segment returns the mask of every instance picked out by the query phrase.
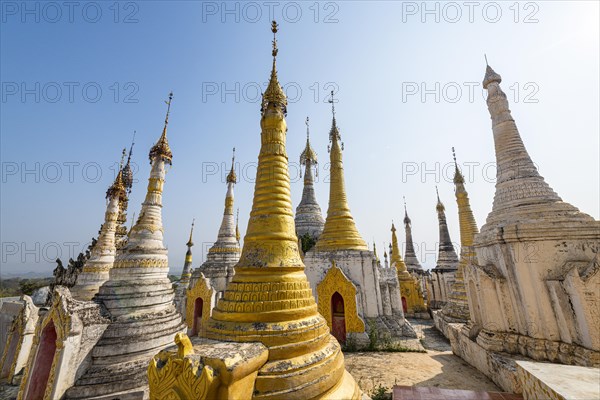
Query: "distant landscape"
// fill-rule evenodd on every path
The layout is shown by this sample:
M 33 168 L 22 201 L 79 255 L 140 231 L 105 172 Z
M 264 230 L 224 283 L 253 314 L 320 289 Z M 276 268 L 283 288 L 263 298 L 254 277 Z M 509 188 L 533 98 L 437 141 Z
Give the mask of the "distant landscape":
M 0 297 L 14 297 L 24 294 L 30 295 L 38 288 L 50 285 L 54 279 L 50 277 L 29 277 L 29 273 L 24 274 L 24 276 L 18 277 L 12 277 L 8 278 L 3 274 L 0 280 Z

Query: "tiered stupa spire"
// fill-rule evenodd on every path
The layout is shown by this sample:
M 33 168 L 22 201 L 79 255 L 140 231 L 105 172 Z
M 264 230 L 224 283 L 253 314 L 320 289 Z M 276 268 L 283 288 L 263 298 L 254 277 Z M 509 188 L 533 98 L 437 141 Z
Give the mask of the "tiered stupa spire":
M 192 264 L 192 248 L 194 244 L 193 241 L 193 232 L 195 220 L 192 221 L 190 232 L 189 239 L 186 244 L 187 248 L 184 265 L 183 269 L 179 283 L 187 287 L 189 284 L 189 280 L 191 276 Z
M 116 390 L 123 391 L 143 388 L 147 383 L 146 372 L 149 358 L 163 347 L 171 344 L 175 334 L 184 330 L 180 313 L 175 309 L 173 288 L 168 276 L 168 256 L 163 241 L 162 208 L 162 194 L 167 165 L 172 163 L 172 153 L 167 140 L 167 128 L 172 96 L 172 92 L 167 103 L 167 112 L 163 130 L 159 139 L 149 152 L 151 167 L 147 193 L 136 223 L 129 232 L 127 242 L 115 261 L 107 282 L 100 288 L 97 299 L 102 302 L 111 315 L 113 322 L 107 328 L 92 352 L 92 364 L 85 373 L 67 393 L 67 398 L 89 398 L 114 395 Z
M 445 214 L 445 208 L 440 199 L 437 185 L 436 190 L 437 199 L 436 210 L 438 215 L 439 229 L 439 243 L 437 263 L 435 269 L 435 270 L 442 271 L 457 270 L 459 260 L 450 237 Z
M 407 277 L 412 279 L 408 273 L 406 265 L 402 258 L 400 253 L 398 241 L 396 233 L 396 229 L 394 223 L 392 222 L 391 232 L 392 232 L 391 255 L 390 259 L 391 261 L 391 267 L 396 268 L 398 274 L 399 280 Z
M 121 205 L 127 201 L 127 189 L 124 182 L 123 175 L 123 159 L 116 177 L 106 193 L 107 204 L 105 214 L 104 222 L 101 227 L 97 242 L 92 248 L 90 257 L 85 263 L 82 270 L 77 279 L 77 283 L 70 289 L 74 298 L 81 300 L 91 300 L 101 286 L 109 277 L 109 271 L 112 267 L 115 259 L 117 247 L 117 237 L 116 232 L 118 228 Z
M 307 234 L 313 238 L 318 238 L 322 233 L 325 221 L 322 215 L 321 209 L 316 199 L 314 186 L 313 167 L 315 167 L 315 172 L 318 173 L 317 167 L 318 163 L 317 154 L 310 145 L 309 130 L 309 117 L 306 118 L 307 134 L 306 146 L 300 156 L 300 165 L 305 166 L 304 181 L 304 186 L 301 200 L 296 210 L 295 222 L 296 232 L 299 238 Z
M 198 268 L 193 272 L 190 284 L 190 288 L 194 288 L 199 279 L 208 278 L 211 282 L 212 287 L 217 291 L 222 291 L 231 279 L 234 273 L 234 265 L 239 259 L 241 251 L 239 240 L 239 231 L 234 213 L 234 187 L 237 182 L 237 176 L 235 170 L 235 148 L 233 148 L 232 155 L 232 166 L 226 178 L 227 189 L 225 198 L 223 215 L 216 241 L 209 249 L 206 261 Z
M 468 303 L 464 278 L 464 271 L 467 264 L 476 258 L 473 248 L 474 237 L 478 232 L 478 228 L 470 204 L 468 194 L 464 185 L 465 181 L 457 163 L 454 147 L 452 149 L 455 168 L 454 180 L 455 189 L 455 193 L 458 209 L 461 247 L 459 264 L 455 276 L 455 280 L 451 288 L 448 303 L 443 310 L 443 314 L 447 316 L 465 321 L 469 319 L 469 314 Z
M 226 178 L 227 190 L 225 199 L 223 216 L 219 230 L 217 240 L 209 250 L 209 254 L 214 253 L 220 253 L 231 250 L 239 252 L 239 247 L 236 230 L 236 222 L 234 216 L 234 187 L 237 182 L 237 176 L 235 172 L 235 148 L 232 149 L 232 164 L 231 169 Z
M 405 214 L 404 221 L 406 239 L 405 250 L 405 254 L 404 258 L 409 272 L 415 272 L 421 274 L 424 272 L 422 267 L 415 253 L 412 235 L 412 224 L 411 220 L 408 215 L 407 210 L 406 201 L 404 197 L 404 204 Z
M 552 226 L 551 220 L 556 221 L 573 221 L 573 218 L 587 221 L 589 216 L 579 212 L 577 208 L 563 201 L 545 181 L 543 177 L 539 174 L 524 145 L 515 122 L 511 114 L 506 94 L 500 88 L 501 76 L 487 64 L 483 85 L 488 92 L 487 103 L 492 122 L 497 166 L 496 190 L 492 210 L 488 215 L 486 223 L 481 230 L 480 238 L 482 243 L 496 238 L 495 227 L 537 219 L 543 219 Z
M 293 217 L 287 157 L 285 148 L 287 127 L 285 117 L 287 100 L 277 79 L 274 60 L 269 87 L 263 98 L 261 117 L 261 149 L 259 155 L 253 203 L 241 257 L 235 268 L 235 274 L 215 308 L 207 325 L 206 334 L 208 338 L 236 342 L 259 341 L 269 349 L 268 362 L 259 370 L 254 387 L 254 397 L 264 399 L 286 398 L 291 399 L 330 398 L 359 399 L 360 391 L 353 379 L 344 369 L 343 356 L 338 343 L 330 334 L 326 321 L 318 312 L 299 252 Z M 276 40 L 273 40 L 273 55 L 277 55 Z M 277 33 L 277 24 L 273 21 L 272 32 Z
M 334 94 L 332 90 L 330 103 L 332 104 L 332 126 L 329 133 L 330 147 L 330 184 L 329 203 L 327 216 L 322 234 L 316 244 L 315 249 L 321 251 L 348 250 L 368 250 L 368 246 L 359 233 L 357 229 L 348 204 L 345 186 L 342 156 L 343 144 L 341 144 L 341 136 L 336 122 Z

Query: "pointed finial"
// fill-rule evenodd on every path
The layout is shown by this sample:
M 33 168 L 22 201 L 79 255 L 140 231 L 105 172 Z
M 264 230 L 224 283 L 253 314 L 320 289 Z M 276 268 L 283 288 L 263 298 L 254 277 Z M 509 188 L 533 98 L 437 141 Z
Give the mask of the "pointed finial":
M 335 122 L 335 105 L 334 92 L 332 89 L 331 94 L 331 98 L 328 102 L 332 104 L 332 111 L 333 119 Z
M 485 63 L 486 61 L 486 66 L 489 66 L 488 59 L 487 60 L 487 56 L 484 52 Z
M 191 225 L 191 228 L 188 242 L 186 244 L 187 247 L 189 248 L 193 246 L 194 244 L 192 239 L 193 237 L 193 231 L 195 223 L 195 218 L 194 218 Z
M 278 25 L 276 21 L 274 19 L 271 24 L 271 29 L 273 33 L 273 39 L 272 46 L 273 44 L 272 56 L 275 58 L 277 56 L 278 50 L 277 45 L 276 34 L 278 31 Z
M 405 196 L 403 196 L 404 205 L 405 213 L 404 224 L 406 225 L 411 223 L 411 221 L 409 217 L 407 212 L 407 208 Z
M 440 199 L 439 194 L 438 188 L 436 184 L 435 189 L 436 187 L 437 202 L 436 209 L 438 212 L 442 212 L 446 209 L 445 208 L 443 204 Z
M 235 163 L 235 147 L 233 148 L 232 163 L 231 169 L 230 171 L 226 178 L 226 182 L 229 183 L 237 183 L 237 176 L 236 176 L 234 167 Z
M 173 96 L 173 92 L 171 91 L 169 94 L 168 100 L 164 100 L 168 107 L 167 108 L 167 110 L 165 120 L 165 125 L 167 125 L 170 112 L 170 108 Z
M 309 118 L 307 115 L 305 123 L 307 128 L 307 134 L 306 132 L 307 138 L 307 143 L 309 140 Z
M 454 178 L 453 180 L 455 184 L 464 183 L 464 178 L 458 166 L 454 147 L 452 147 L 453 158 L 455 165 L 455 173 Z
M 136 131 L 135 129 L 134 131 L 131 144 L 130 147 L 128 157 L 127 164 L 129 164 L 132 156 L 132 151 L 135 143 L 135 139 Z
M 454 163 L 455 163 L 455 167 L 458 168 L 457 163 L 455 151 L 455 149 L 456 148 L 452 147 L 452 151 Z

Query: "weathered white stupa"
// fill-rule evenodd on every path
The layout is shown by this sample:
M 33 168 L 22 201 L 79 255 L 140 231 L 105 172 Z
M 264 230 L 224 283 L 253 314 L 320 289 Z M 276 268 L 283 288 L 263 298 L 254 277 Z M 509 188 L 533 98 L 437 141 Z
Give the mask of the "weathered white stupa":
M 307 136 L 306 145 L 300 156 L 300 164 L 305 166 L 304 180 L 304 184 L 301 201 L 296 209 L 295 222 L 297 236 L 302 240 L 306 235 L 308 240 L 317 240 L 322 233 L 325 221 L 322 215 L 321 209 L 316 199 L 314 186 L 313 167 L 315 168 L 315 173 L 318 174 L 318 163 L 317 154 L 310 145 L 309 130 L 309 120 L 307 116 L 306 122 L 307 128 Z M 305 251 L 310 250 L 307 247 Z
M 436 211 L 437 211 L 439 227 L 439 236 L 438 255 L 435 269 L 431 269 L 431 275 L 428 279 L 428 306 L 432 309 L 438 309 L 442 307 L 447 303 L 451 288 L 454 282 L 459 261 L 449 234 L 445 213 L 445 207 L 441 201 L 438 192 L 437 197 Z

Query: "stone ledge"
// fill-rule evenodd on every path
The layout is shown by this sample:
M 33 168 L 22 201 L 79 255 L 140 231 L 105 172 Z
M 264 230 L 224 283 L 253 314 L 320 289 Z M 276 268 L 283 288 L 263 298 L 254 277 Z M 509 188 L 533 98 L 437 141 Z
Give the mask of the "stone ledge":
M 581 400 L 596 399 L 600 398 L 600 369 L 594 368 L 545 363 L 522 361 L 516 361 L 517 373 L 522 384 L 523 394 L 525 400 L 543 399 L 560 400 Z

